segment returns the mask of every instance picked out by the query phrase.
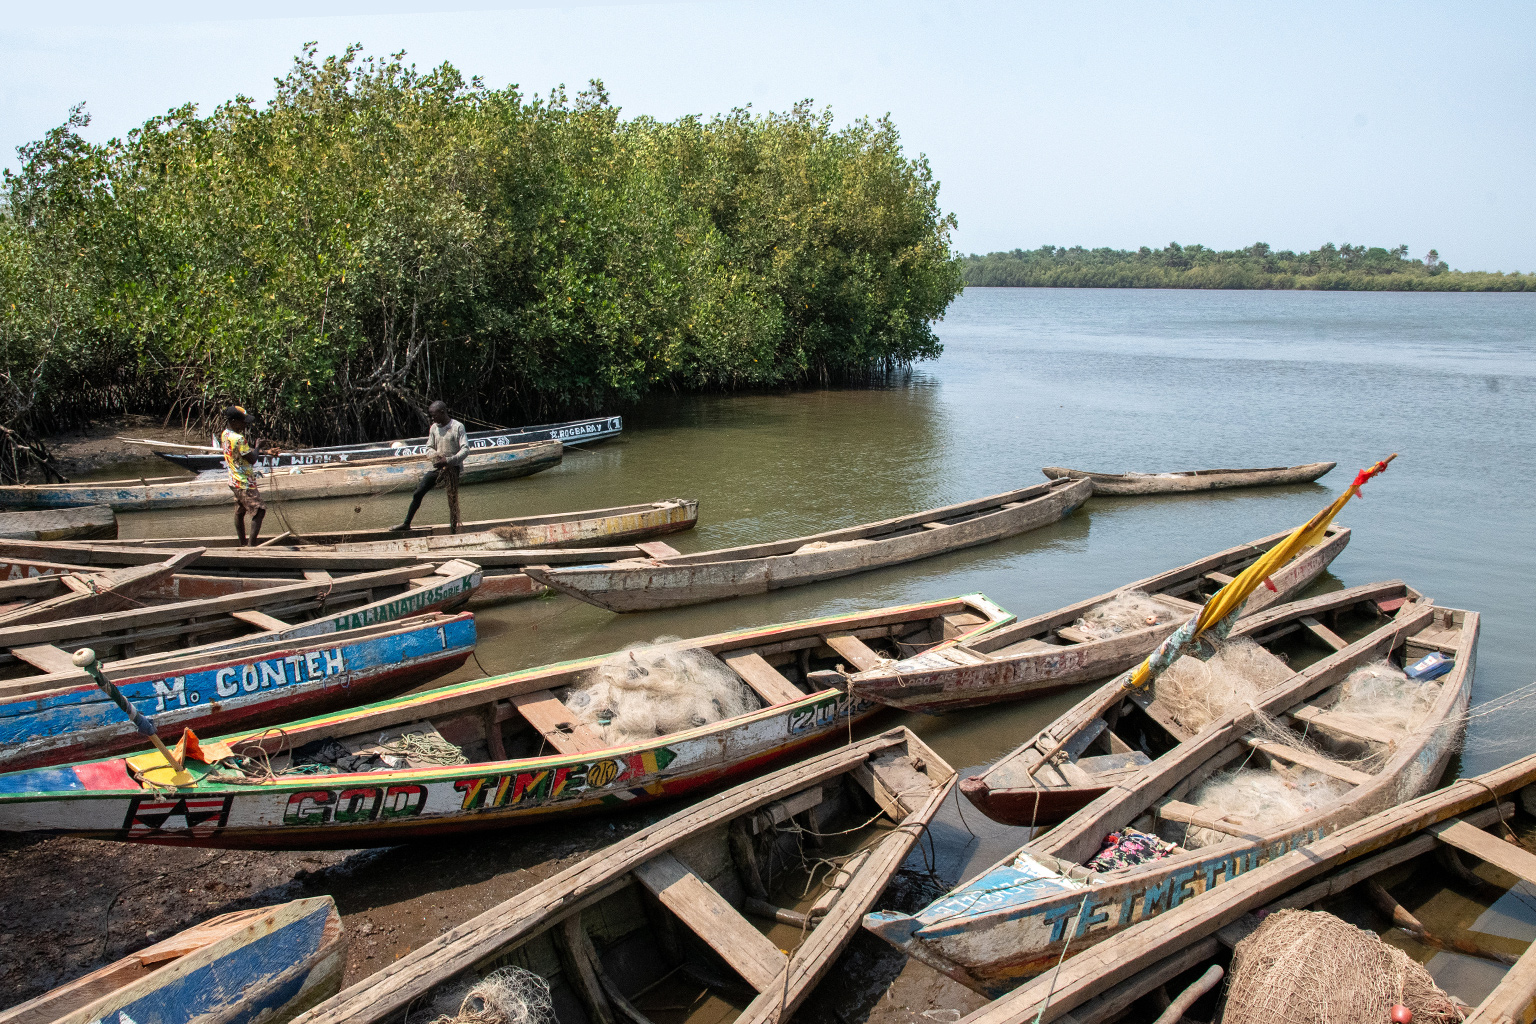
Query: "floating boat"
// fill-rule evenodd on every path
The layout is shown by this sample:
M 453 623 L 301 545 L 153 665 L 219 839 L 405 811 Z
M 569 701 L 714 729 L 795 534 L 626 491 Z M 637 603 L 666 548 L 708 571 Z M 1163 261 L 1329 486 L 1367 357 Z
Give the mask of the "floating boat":
M 970 644 L 947 644 L 917 656 L 871 666 L 849 677 L 849 686 L 859 697 L 910 711 L 936 713 L 1037 696 L 1110 676 L 1136 665 L 1221 587 L 1288 535 L 1289 530 L 1234 547 L 1161 574 L 991 632 Z M 1244 607 L 1248 615 L 1293 597 L 1319 576 L 1348 544 L 1350 530 L 1333 525 L 1321 542 L 1269 577 L 1275 589 L 1259 588 Z M 1118 622 L 1082 628 L 1083 617 L 1116 602 L 1133 602 L 1138 622 L 1122 631 Z
M 114 538 L 117 534 L 117 525 L 113 508 L 103 505 L 0 513 L 0 538 L 49 541 L 79 539 Z
M 616 437 L 622 430 L 622 417 L 612 416 L 517 428 L 471 432 L 465 436 L 472 449 L 555 440 L 567 446 L 586 444 Z M 263 468 L 319 465 L 385 456 L 406 457 L 431 454 L 425 436 L 384 442 L 297 449 L 284 452 L 275 459 L 261 458 Z M 180 445 L 176 451 L 157 450 L 154 454 L 184 469 L 199 472 L 222 467 L 222 455 L 216 444 L 204 448 Z M 162 448 L 169 447 L 163 443 L 144 439 L 120 438 L 130 443 Z
M 1115 678 L 1101 686 L 1040 733 L 978 774 L 962 780 L 961 791 L 985 815 L 1002 823 L 1025 827 L 1055 824 L 1143 769 L 1155 751 L 1138 749 L 1145 711 L 1127 707 L 1123 681 Z M 1270 644 L 1304 628 L 1325 646 L 1342 646 L 1342 640 L 1320 620 L 1353 616 L 1356 622 L 1374 623 L 1382 609 L 1395 610 L 1417 593 L 1398 581 L 1351 588 L 1303 601 L 1281 605 L 1242 621 L 1232 630 L 1235 637 L 1256 637 Z M 1149 701 L 1132 697 L 1132 703 L 1141 709 Z M 1164 718 L 1161 727 L 1175 726 Z
M 40 509 L 102 504 L 117 510 L 152 510 L 234 504 L 225 474 L 217 471 L 190 478 L 171 477 L 70 484 L 0 485 L 0 506 Z M 258 477 L 262 498 L 267 503 L 306 499 L 381 494 L 412 489 L 433 466 L 430 457 L 394 458 L 354 460 L 344 464 L 286 468 Z M 461 485 L 524 476 L 558 465 L 563 455 L 559 441 L 534 443 L 473 451 L 464 462 Z
M 202 743 L 203 750 L 229 748 L 248 757 L 249 774 L 239 765 L 186 762 L 195 783 L 167 789 L 172 770 L 159 752 L 0 775 L 0 830 L 62 834 L 137 842 L 241 848 L 357 848 L 546 820 L 550 815 L 629 806 L 750 775 L 816 741 L 845 736 L 851 721 L 877 711 L 830 684 L 841 680 L 835 665 L 868 651 L 921 647 L 993 628 L 1011 617 L 980 595 L 673 641 L 438 688 L 339 713 Z M 619 712 L 599 688 L 614 673 L 655 674 L 649 685 L 691 674 L 709 685 L 660 690 Z M 710 722 L 689 694 L 702 694 L 719 719 Z
M 462 666 L 477 642 L 472 614 L 432 614 L 308 638 L 270 640 L 134 658 L 103 665 L 104 673 L 165 741 L 174 744 L 186 727 L 206 735 L 214 731 L 253 728 L 307 714 L 349 707 L 408 689 Z M 145 748 L 150 741 L 79 668 L 56 656 L 57 671 L 0 682 L 0 771 L 13 771 L 108 756 Z
M 29 664 L 47 673 L 73 670 L 69 652 L 89 645 L 103 658 L 114 647 L 122 658 L 169 649 L 178 655 L 193 643 L 215 639 L 219 642 L 199 650 L 257 642 L 299 639 L 370 626 L 432 611 L 451 611 L 463 606 L 479 582 L 480 570 L 472 563 L 455 560 L 436 566 L 418 566 L 293 582 L 285 580 L 205 580 L 183 577 L 166 582 L 168 587 L 184 582 L 231 585 L 235 592 L 78 617 L 0 626 L 0 665 Z
M 0 627 L 103 614 L 143 605 L 148 596 L 178 574 L 177 570 L 200 557 L 201 549 L 188 549 L 154 563 L 94 572 L 81 567 L 43 563 L 27 564 L 27 572 L 0 584 Z
M 685 555 L 656 546 L 656 557 L 569 568 L 528 567 L 525 571 L 533 580 L 609 611 L 630 612 L 710 602 L 820 581 L 920 559 L 1014 536 L 1055 522 L 1074 512 L 1091 494 L 1093 485 L 1085 481 L 1054 481 L 1044 484 L 878 522 L 793 539 Z
M 1142 495 L 1195 492 L 1232 488 L 1310 483 L 1336 467 L 1336 462 L 1321 462 L 1295 466 L 1258 469 L 1219 469 L 1154 473 L 1134 473 L 1116 474 L 1091 472 L 1061 467 L 1046 467 L 1041 471 L 1050 479 L 1092 479 L 1096 495 Z
M 454 535 L 447 524 L 417 527 L 405 532 L 386 529 L 359 529 L 330 532 L 279 533 L 263 539 L 254 551 L 344 552 L 354 554 L 433 554 L 457 550 L 512 550 L 530 548 L 574 548 L 637 541 L 692 529 L 697 524 L 698 500 L 675 498 L 604 509 L 465 522 Z M 146 547 L 162 549 L 190 546 L 241 551 L 238 538 L 228 533 L 210 537 L 152 537 L 114 540 L 109 547 Z M 367 568 L 387 567 L 373 564 Z
M 1465 1024 L 1509 1024 L 1529 1018 L 1536 995 L 1536 946 L 1528 946 L 1506 971 L 1491 956 L 1522 941 L 1451 923 L 1460 934 L 1434 934 L 1384 890 L 1410 880 L 1418 894 L 1437 889 L 1462 902 L 1467 884 L 1483 890 L 1477 902 L 1502 891 L 1507 901 L 1528 902 L 1517 884 L 1536 885 L 1536 855 L 1508 838 L 1531 834 L 1530 808 L 1536 807 L 1536 755 L 1376 813 L 1222 884 L 1219 897 L 1186 898 L 1151 923 L 1126 929 L 964 1018 L 960 1024 L 1025 1024 L 1060 1020 L 1088 1024 L 1153 1021 L 1164 1012 L 1156 991 L 1166 986 L 1187 1013 L 1198 992 L 1196 978 L 1211 978 L 1210 965 L 1228 966 L 1232 948 L 1275 912 L 1319 906 L 1349 913 L 1346 901 L 1374 903 L 1397 945 L 1419 960 L 1439 949 L 1427 966 L 1453 998 L 1471 997 Z M 1461 858 L 1483 862 L 1474 877 Z M 1205 1020 L 1211 1014 L 1201 1011 L 1188 1017 Z
M 1475 663 L 1478 616 L 1472 612 L 1441 608 L 1411 590 L 1385 623 L 1348 645 L 1326 628 L 1307 627 L 1287 636 L 1314 639 L 1330 654 L 1243 702 L 1191 735 L 1163 701 L 1178 691 L 1159 691 L 1154 701 L 1126 691 L 1113 709 L 1121 717 L 1096 735 L 1132 736 L 1131 753 L 1160 755 L 1081 810 L 915 915 L 872 914 L 865 926 L 915 958 L 991 997 L 1139 922 L 1148 921 L 1293 850 L 1435 787 L 1460 744 Z M 1370 681 L 1386 678 L 1381 659 L 1411 666 L 1431 653 L 1446 672 L 1433 681 L 1397 676 L 1424 710 L 1400 729 L 1338 707 L 1365 670 L 1364 705 L 1375 707 Z M 1185 660 L 1207 672 L 1208 664 L 1186 656 L 1155 681 L 1163 688 Z M 1275 625 L 1291 625 L 1283 608 L 1274 610 Z M 1266 647 L 1253 646 L 1258 661 L 1273 657 Z M 1247 810 L 1222 810 L 1242 797 Z M 1073 738 L 1070 720 L 1057 739 Z
M 503 963 L 534 971 L 548 986 L 555 1006 L 596 1021 L 664 1019 L 669 1004 L 699 1001 L 701 988 L 739 1024 L 788 1020 L 834 963 L 949 793 L 955 772 L 909 730 L 898 729 L 836 749 L 701 801 L 595 854 L 435 939 L 298 1018 L 295 1024 L 365 1024 L 401 1018 L 448 982 L 461 989 Z M 814 857 L 836 866 L 819 877 L 805 870 L 800 844 L 816 842 Z M 768 901 L 800 904 L 798 912 Z
M 339 989 L 346 964 L 347 940 L 331 896 L 323 896 L 217 916 L 0 1014 L 0 1024 L 252 1024 L 285 1020 L 333 994 Z

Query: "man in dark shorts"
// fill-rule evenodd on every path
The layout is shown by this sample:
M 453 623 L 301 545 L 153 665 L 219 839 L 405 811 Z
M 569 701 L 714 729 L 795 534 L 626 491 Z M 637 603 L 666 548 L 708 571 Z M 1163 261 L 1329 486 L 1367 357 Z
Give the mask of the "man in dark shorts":
M 432 460 L 434 469 L 425 474 L 414 491 L 407 515 L 402 523 L 392 528 L 395 532 L 410 530 L 412 521 L 425 495 L 441 482 L 445 486 L 449 508 L 451 532 L 457 534 L 461 522 L 458 497 L 458 485 L 463 464 L 470 451 L 465 429 L 461 423 L 451 418 L 446 404 L 435 400 L 427 409 L 432 422 L 428 436 L 428 445 L 433 449 Z
M 267 510 L 260 496 L 252 466 L 260 452 L 245 439 L 250 416 L 242 406 L 230 406 L 225 411 L 226 426 L 219 439 L 229 477 L 229 485 L 236 500 L 235 519 L 236 532 L 241 546 L 255 546 Z M 244 520 L 248 513 L 251 517 L 251 531 L 248 539 Z

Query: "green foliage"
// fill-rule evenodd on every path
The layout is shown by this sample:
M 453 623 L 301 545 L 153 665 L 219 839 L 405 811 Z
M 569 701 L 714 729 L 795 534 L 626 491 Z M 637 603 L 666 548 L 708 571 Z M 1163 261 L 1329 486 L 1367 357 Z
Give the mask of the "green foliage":
M 1262 241 L 1242 250 L 1218 251 L 1199 245 L 1182 246 L 1175 242 L 1158 251 L 1144 246 L 1137 251 L 1046 246 L 1036 249 L 966 256 L 962 261 L 965 284 L 977 286 L 1370 290 L 1519 291 L 1536 290 L 1536 275 L 1452 271 L 1433 249 L 1421 260 L 1409 259 L 1406 244 L 1392 249 L 1327 243 L 1312 252 L 1275 251 Z
M 361 59 L 357 47 L 319 62 L 308 47 L 264 108 L 241 96 L 203 118 L 186 105 L 100 147 L 83 141 L 80 109 L 44 139 L 20 150 L 21 171 L 5 175 L 0 233 L 0 416 L 48 427 L 107 407 L 205 412 L 235 401 L 257 409 L 264 427 L 315 440 L 358 438 L 414 427 L 425 397 L 445 396 L 458 410 L 503 422 L 595 408 L 658 388 L 732 389 L 857 380 L 939 354 L 931 325 L 963 286 L 930 167 L 905 155 L 888 119 L 834 128 L 830 114 L 802 104 L 783 114 L 624 121 L 599 84 L 575 97 L 524 98 L 514 88 L 491 90 L 446 65 L 423 74 L 400 59 Z

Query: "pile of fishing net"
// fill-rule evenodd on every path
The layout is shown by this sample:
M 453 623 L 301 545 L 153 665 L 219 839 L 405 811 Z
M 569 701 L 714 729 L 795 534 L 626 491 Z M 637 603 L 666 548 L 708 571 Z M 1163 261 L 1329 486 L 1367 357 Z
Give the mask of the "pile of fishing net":
M 1086 612 L 1075 624 L 1077 629 L 1097 639 L 1107 639 L 1121 634 L 1188 617 L 1188 613 L 1177 610 L 1145 592 L 1132 590 L 1121 592 Z
M 666 645 L 678 639 L 662 637 L 653 644 L 631 646 L 607 658 L 567 691 L 563 704 L 579 722 L 589 725 L 610 742 L 640 741 L 696 727 L 752 711 L 761 706 L 758 698 L 730 668 L 706 649 L 678 649 Z
M 824 541 L 814 541 L 803 545 L 796 549 L 794 554 L 800 554 L 844 549 L 874 543 L 868 539 L 859 538 L 849 540 L 828 542 Z
M 1207 662 L 1188 654 L 1179 658 L 1156 680 L 1154 704 L 1191 735 L 1237 706 L 1254 698 L 1291 675 L 1289 668 L 1275 656 L 1248 638 L 1218 642 L 1215 653 Z
M 1227 818 L 1244 831 L 1260 834 L 1281 830 L 1286 824 L 1310 815 L 1350 791 L 1348 784 L 1310 768 L 1285 769 L 1240 767 L 1235 770 L 1217 773 L 1194 789 L 1187 800 L 1215 818 Z M 1191 850 L 1229 840 L 1225 833 L 1165 820 L 1159 830 L 1162 837 Z
M 1462 1019 L 1452 998 L 1438 988 L 1425 968 L 1378 937 L 1325 912 L 1282 910 L 1269 915 L 1234 951 L 1222 1024 L 1346 1024 L 1389 1021 L 1391 1008 L 1401 1003 L 1412 1011 L 1414 1024 L 1450 1024 Z
M 1357 715 L 1370 720 L 1371 724 L 1407 735 L 1422 725 L 1431 712 L 1440 693 L 1440 683 L 1409 679 L 1402 670 L 1386 661 L 1380 661 L 1354 669 L 1343 683 L 1339 700 L 1328 710 Z
M 555 1024 L 556 1019 L 548 983 L 539 975 L 518 967 L 504 967 L 491 973 L 469 990 L 455 1016 L 441 1015 L 429 1024 Z

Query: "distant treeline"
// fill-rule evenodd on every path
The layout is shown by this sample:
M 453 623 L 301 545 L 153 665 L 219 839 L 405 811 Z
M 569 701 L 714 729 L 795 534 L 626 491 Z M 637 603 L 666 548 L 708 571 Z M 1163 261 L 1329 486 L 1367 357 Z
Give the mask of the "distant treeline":
M 420 431 L 419 406 L 437 396 L 472 416 L 507 424 L 596 409 L 658 389 L 731 389 L 864 380 L 940 353 L 931 325 L 963 287 L 929 164 L 906 156 L 888 119 L 835 128 L 830 113 L 802 104 L 783 114 L 624 120 L 598 84 L 570 100 L 559 90 L 545 100 L 487 88 L 446 65 L 424 74 L 394 59 L 361 59 L 356 48 L 319 62 L 308 47 L 265 106 L 240 96 L 202 117 L 188 104 L 101 146 L 82 139 L 83 112 L 20 151 L 21 170 L 6 174 L 0 204 L 0 422 L 43 430 L 111 409 L 203 415 L 233 401 L 253 407 L 260 432 L 321 442 Z
M 1276 251 L 1263 242 L 1241 250 L 1216 251 L 1197 244 L 1186 246 L 1172 243 L 1162 249 L 1125 250 L 1046 246 L 1036 249 L 965 256 L 962 262 L 965 284 L 972 286 L 1370 290 L 1479 291 L 1536 291 L 1536 274 L 1461 272 L 1447 266 L 1434 249 L 1422 259 L 1409 259 L 1406 244 L 1392 249 L 1328 243 L 1311 252 Z

